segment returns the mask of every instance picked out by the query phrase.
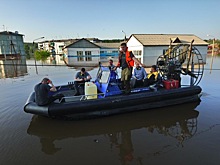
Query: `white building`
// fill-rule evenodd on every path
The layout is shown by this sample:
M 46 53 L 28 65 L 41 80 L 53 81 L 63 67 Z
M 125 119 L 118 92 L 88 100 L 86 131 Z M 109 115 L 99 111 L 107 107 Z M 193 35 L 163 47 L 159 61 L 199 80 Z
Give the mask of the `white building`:
M 77 40 L 71 39 L 65 39 L 61 40 L 48 40 L 40 42 L 38 42 L 38 49 L 42 50 L 46 50 L 50 52 L 52 57 L 53 56 L 54 56 L 57 63 L 60 63 L 62 58 L 63 58 L 64 52 L 63 53 L 63 49 L 66 45 L 70 45 L 69 44 L 74 42 Z
M 66 55 L 68 59 L 68 63 L 69 65 L 78 66 L 97 66 L 100 60 L 100 47 L 97 45 L 91 42 L 86 39 L 82 38 L 83 39 L 78 40 L 73 43 L 69 45 L 64 48 L 64 52 Z
M 100 42 L 98 43 L 94 43 L 84 38 L 77 40 L 73 43 L 69 45 L 64 48 L 64 55 L 65 53 L 68 59 L 68 64 L 74 66 L 97 66 L 101 60 L 102 57 L 102 59 L 106 59 L 109 57 L 114 57 L 118 56 L 120 43 L 104 43 Z
M 183 44 L 189 43 L 189 45 L 194 38 L 194 41 L 193 46 L 194 46 L 198 49 L 201 54 L 203 58 L 203 61 L 206 62 L 206 58 L 207 52 L 208 43 L 196 36 L 191 34 L 132 34 L 128 40 L 127 45 L 130 51 L 132 51 L 136 58 L 138 58 L 143 63 L 147 66 L 150 66 L 156 63 L 158 56 L 162 55 L 168 48 L 170 44 L 170 38 L 173 42 L 178 43 L 185 43 Z

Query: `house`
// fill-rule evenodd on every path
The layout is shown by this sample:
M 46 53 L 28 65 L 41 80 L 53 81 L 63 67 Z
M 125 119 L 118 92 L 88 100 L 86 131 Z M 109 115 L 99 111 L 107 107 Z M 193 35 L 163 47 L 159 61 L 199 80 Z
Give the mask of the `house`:
M 119 53 L 119 51 L 120 43 L 105 43 L 99 42 L 101 43 L 94 43 L 100 47 L 100 58 L 115 57 L 117 57 Z
M 26 59 L 25 56 L 24 46 L 23 37 L 24 35 L 18 33 L 18 31 L 13 32 L 7 31 L 3 31 L 1 32 L 0 33 L 0 59 L 4 59 L 17 58 L 24 60 Z
M 100 46 L 96 45 L 96 44 L 91 42 L 84 38 L 81 39 L 76 41 L 64 47 L 64 54 L 67 56 L 69 65 L 78 66 L 97 66 L 100 60 Z
M 13 32 L 7 31 L 4 31 L 0 32 L 0 78 L 17 77 L 21 75 L 23 75 L 27 73 L 26 58 L 24 48 L 23 35 L 18 33 L 17 31 Z
M 190 43 L 194 38 L 194 41 L 193 46 L 194 46 L 198 49 L 201 54 L 203 58 L 203 61 L 206 62 L 206 58 L 207 52 L 208 43 L 204 41 L 198 37 L 192 34 L 132 34 L 129 38 L 127 42 L 127 45 L 130 51 L 132 51 L 136 58 L 137 58 L 143 63 L 147 66 L 150 66 L 156 63 L 158 56 L 162 55 L 168 48 L 170 44 L 170 40 L 172 40 L 172 42 L 178 44 L 176 43 L 190 44 Z

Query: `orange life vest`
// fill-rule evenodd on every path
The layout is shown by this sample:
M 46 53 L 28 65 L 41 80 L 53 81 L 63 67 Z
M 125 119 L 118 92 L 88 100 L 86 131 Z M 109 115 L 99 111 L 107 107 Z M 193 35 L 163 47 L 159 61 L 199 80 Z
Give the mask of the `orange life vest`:
M 128 65 L 129 68 L 134 66 L 134 61 L 130 56 L 131 51 L 126 51 L 126 55 L 125 53 L 126 57 L 126 61 Z M 119 54 L 119 58 L 117 66 L 120 67 L 121 65 L 120 60 L 121 62 L 121 57 Z

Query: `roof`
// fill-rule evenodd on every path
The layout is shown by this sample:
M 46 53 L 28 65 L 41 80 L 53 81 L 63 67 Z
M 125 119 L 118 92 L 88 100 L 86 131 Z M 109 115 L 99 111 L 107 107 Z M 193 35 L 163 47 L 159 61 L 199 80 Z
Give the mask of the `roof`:
M 57 40 L 46 40 L 38 42 L 38 43 L 42 43 L 53 42 L 68 42 L 72 43 L 77 41 L 79 39 L 61 39 Z
M 108 49 L 113 48 L 118 49 L 120 47 L 120 43 L 94 43 L 97 45 L 102 48 L 104 48 Z
M 0 32 L 0 34 L 7 35 L 12 35 L 21 36 L 25 36 L 23 34 L 19 34 L 18 31 L 13 32 L 7 31 L 4 31 Z
M 81 39 L 77 40 L 76 41 L 71 43 L 71 44 L 65 46 L 65 48 L 74 47 L 76 46 L 77 47 L 83 48 L 81 47 L 86 48 L 88 48 L 101 47 L 91 42 L 84 38 Z M 79 44 L 82 43 L 82 45 Z
M 208 43 L 204 41 L 200 38 L 192 34 L 132 34 L 129 39 L 128 42 L 133 35 L 142 45 L 147 46 L 151 45 L 152 46 L 166 45 L 170 45 L 170 40 L 171 38 L 174 43 L 185 43 L 183 44 L 190 43 L 194 38 L 194 45 L 208 45 Z M 174 42 L 175 41 L 177 42 Z

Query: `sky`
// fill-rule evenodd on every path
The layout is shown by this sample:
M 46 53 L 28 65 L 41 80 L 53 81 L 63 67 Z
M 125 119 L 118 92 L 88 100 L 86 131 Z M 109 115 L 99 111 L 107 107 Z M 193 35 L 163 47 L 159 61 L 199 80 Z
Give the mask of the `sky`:
M 87 37 L 91 38 L 108 39 L 122 39 L 126 33 L 127 38 L 132 34 L 194 34 L 203 39 L 220 38 L 220 0 L 107 0 L 109 1 L 103 0 L 0 0 L 0 31 L 8 30 L 13 32 L 17 30 L 20 34 L 24 34 L 24 42 L 32 42 L 36 39 L 43 36 L 45 40 L 56 39 L 79 38 Z

